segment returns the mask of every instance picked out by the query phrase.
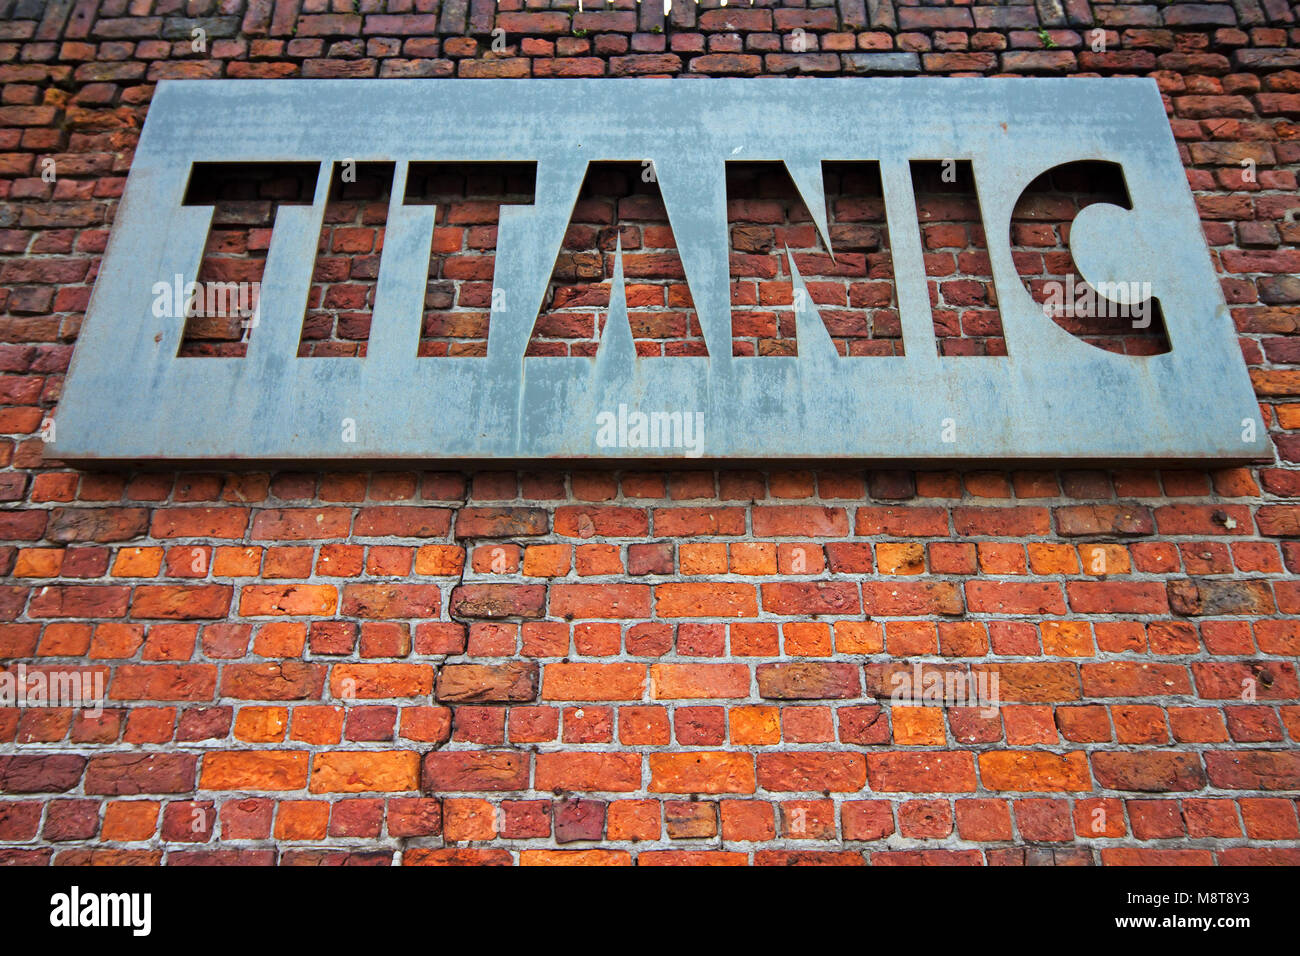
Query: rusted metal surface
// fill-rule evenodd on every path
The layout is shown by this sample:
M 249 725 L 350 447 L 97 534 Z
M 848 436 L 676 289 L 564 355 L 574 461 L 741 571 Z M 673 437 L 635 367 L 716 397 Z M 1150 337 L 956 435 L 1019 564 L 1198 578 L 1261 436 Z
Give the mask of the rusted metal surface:
M 297 460 L 610 459 L 1245 460 L 1267 451 L 1267 439 L 1157 89 L 1149 79 L 918 79 L 733 80 L 456 80 L 162 82 L 154 97 L 60 405 L 51 456 L 70 461 L 180 459 Z M 821 232 L 827 235 L 821 161 L 871 160 L 880 162 L 906 356 L 840 358 L 812 307 L 797 314 L 798 357 L 732 358 L 724 163 L 730 160 L 783 160 Z M 635 357 L 619 272 L 597 357 L 523 357 L 588 161 L 652 159 L 708 347 L 709 357 Z M 260 319 L 243 358 L 176 358 L 185 320 L 152 315 L 153 284 L 197 272 L 213 210 L 181 205 L 193 162 L 320 161 L 314 204 L 279 208 L 262 282 Z M 1087 345 L 1047 319 L 1018 279 L 1008 239 L 1013 204 L 1033 178 L 1054 166 L 1103 159 L 1121 165 L 1133 210 L 1095 204 L 1075 219 L 1072 249 L 1081 274 L 1091 282 L 1149 282 L 1163 309 L 1171 351 L 1153 356 L 1118 355 Z M 536 161 L 536 203 L 502 209 L 486 358 L 417 358 L 434 209 L 401 203 L 408 162 Z M 939 357 L 935 345 L 908 161 L 947 158 L 972 161 L 1009 356 Z M 332 165 L 342 160 L 397 162 L 366 358 L 297 358 L 296 352 Z M 677 413 L 703 425 L 700 440 L 651 448 L 631 445 L 637 413 Z

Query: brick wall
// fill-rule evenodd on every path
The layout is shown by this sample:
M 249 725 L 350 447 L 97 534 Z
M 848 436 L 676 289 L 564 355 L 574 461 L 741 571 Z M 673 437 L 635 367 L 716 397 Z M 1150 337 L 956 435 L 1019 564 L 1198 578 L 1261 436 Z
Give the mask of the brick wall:
M 673 6 L 501 0 L 0 0 L 0 657 L 8 670 L 100 673 L 110 698 L 100 717 L 58 708 L 0 708 L 0 860 L 7 862 L 491 863 L 616 862 L 1300 863 L 1300 697 L 1294 659 L 1300 648 L 1300 377 L 1299 6 L 1278 0 L 1155 4 L 1059 0 L 982 4 L 860 0 Z M 84 472 L 44 459 L 40 428 L 53 410 L 154 82 L 167 77 L 462 77 L 950 74 L 1153 75 L 1160 85 L 1277 455 L 1268 465 L 1217 470 L 768 470 L 294 473 Z M 736 354 L 792 351 L 787 242 L 842 351 L 870 356 L 899 348 L 886 233 L 870 202 L 869 176 L 831 177 L 833 226 L 850 250 L 834 270 L 770 169 L 738 181 L 731 204 Z M 671 237 L 636 180 L 604 178 L 570 231 L 532 347 L 541 354 L 590 351 L 601 319 L 614 236 L 648 258 L 629 295 L 642 354 L 676 354 L 699 347 L 689 301 L 673 280 Z M 447 205 L 434 245 L 422 353 L 473 356 L 483 349 L 497 206 L 530 186 L 428 176 L 418 186 Z M 388 187 L 381 170 L 331 206 L 302 342 L 303 355 L 363 351 L 381 223 L 371 208 Z M 980 252 L 986 239 L 965 202 L 939 194 L 924 228 L 936 326 L 946 353 L 1000 351 L 1000 327 Z M 227 206 L 208 244 L 207 276 L 257 274 L 272 203 L 298 198 L 283 181 L 268 193 L 250 176 L 201 184 Z M 1046 182 L 1011 234 L 1027 285 L 1069 271 L 1063 231 L 1088 192 L 1077 182 Z M 926 673 L 998 675 L 1001 708 L 891 706 L 891 677 L 920 663 Z M 184 347 L 215 361 L 243 346 L 230 324 L 191 322 Z M 1160 334 L 1066 325 L 1105 348 L 1159 352 Z

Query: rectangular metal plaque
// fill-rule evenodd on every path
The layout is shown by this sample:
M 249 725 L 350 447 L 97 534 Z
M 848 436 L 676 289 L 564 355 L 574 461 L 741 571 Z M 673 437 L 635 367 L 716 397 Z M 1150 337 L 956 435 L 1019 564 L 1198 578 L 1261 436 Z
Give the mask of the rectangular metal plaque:
M 59 407 L 51 456 L 69 461 L 166 459 L 284 461 L 656 459 L 1095 460 L 1244 460 L 1268 451 L 1268 442 L 1157 87 L 1150 79 L 844 79 L 163 81 L 154 95 Z M 823 236 L 826 232 L 822 161 L 878 161 L 891 242 L 905 356 L 839 356 L 814 306 L 797 311 L 798 357 L 732 357 L 725 163 L 737 160 L 783 161 Z M 608 322 L 595 357 L 524 357 L 530 334 L 589 161 L 652 161 L 710 355 L 637 358 L 626 314 L 620 269 L 614 276 Z M 213 209 L 182 204 L 194 163 L 320 162 L 314 203 L 279 208 L 262 277 L 259 320 L 242 358 L 177 358 L 184 320 L 154 317 L 154 285 L 197 274 Z M 1077 215 L 1070 246 L 1081 275 L 1094 284 L 1148 281 L 1163 311 L 1171 351 L 1147 356 L 1112 354 L 1074 337 L 1046 317 L 1019 280 L 1008 239 L 1013 206 L 1030 181 L 1055 166 L 1092 159 L 1120 165 L 1132 209 L 1098 203 Z M 408 163 L 427 162 L 536 162 L 536 202 L 502 208 L 486 357 L 417 356 L 435 209 L 401 202 Z M 296 357 L 331 169 L 344 160 L 396 163 L 367 356 Z M 952 158 L 972 163 L 1008 355 L 940 356 L 936 350 L 909 162 Z M 646 422 L 666 432 L 691 428 L 690 441 L 641 442 Z

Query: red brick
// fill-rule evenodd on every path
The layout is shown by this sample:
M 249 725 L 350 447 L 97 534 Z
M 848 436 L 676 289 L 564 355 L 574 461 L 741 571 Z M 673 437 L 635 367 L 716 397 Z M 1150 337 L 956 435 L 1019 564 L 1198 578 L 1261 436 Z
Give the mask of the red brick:
M 1055 792 L 1064 791 L 1090 791 L 1092 787 L 1085 754 L 1079 751 L 1062 754 L 1039 751 L 999 751 L 982 753 L 979 757 L 980 775 L 984 786 L 992 790 L 1007 791 Z
M 539 754 L 536 759 L 535 788 L 540 791 L 627 792 L 639 789 L 641 777 L 641 757 L 631 753 L 598 753 L 558 752 Z
M 655 613 L 664 617 L 757 617 L 757 606 L 755 590 L 752 585 L 725 583 L 669 583 L 655 586 Z
M 966 752 L 927 751 L 923 753 L 867 753 L 867 774 L 872 789 L 879 792 L 972 792 L 977 788 L 973 754 Z
M 98 754 L 90 758 L 85 771 L 84 789 L 86 794 L 130 795 L 146 793 L 163 794 L 191 792 L 195 786 L 197 759 L 194 755 L 158 753 L 119 753 L 115 754 Z M 10 786 L 6 777 L 6 790 L 24 792 L 19 788 Z
M 750 689 L 750 669 L 742 664 L 655 664 L 650 667 L 650 677 L 653 699 L 748 698 Z
M 647 671 L 644 665 L 623 663 L 576 663 L 554 663 L 545 665 L 543 673 L 542 698 L 548 700 L 577 700 L 590 701 L 613 700 L 641 700 L 645 692 Z
M 679 753 L 653 753 L 648 757 L 651 776 L 650 791 L 658 793 L 753 793 L 755 789 L 754 757 L 748 754 L 716 752 L 683 752 Z
M 439 700 L 458 703 L 475 702 L 506 702 L 529 701 L 536 699 L 539 678 L 537 665 L 525 662 L 513 662 L 501 665 L 457 664 L 445 665 L 439 670 L 436 695 Z
M 785 505 L 781 506 L 755 506 L 752 510 L 753 531 L 755 535 L 763 537 L 797 536 L 802 537 L 843 537 L 849 534 L 848 520 L 844 509 L 809 505 Z
M 650 612 L 651 593 L 649 585 L 623 584 L 618 585 L 590 584 L 555 584 L 550 587 L 550 615 L 571 619 L 639 618 L 648 617 Z
M 854 615 L 860 613 L 861 605 L 857 586 L 849 583 L 835 582 L 801 582 L 797 583 L 765 584 L 761 586 L 763 609 L 772 613 L 786 615 L 809 615 L 832 614 Z
M 861 790 L 865 784 L 867 775 L 865 758 L 859 753 L 822 753 L 801 751 L 796 753 L 760 753 L 757 757 L 758 783 L 765 789 L 773 791 L 810 791 L 855 792 Z
M 517 752 L 476 749 L 467 751 L 446 751 L 432 752 L 425 755 L 421 772 L 421 788 L 427 791 L 515 791 L 526 789 L 529 773 L 529 759 L 527 754 Z

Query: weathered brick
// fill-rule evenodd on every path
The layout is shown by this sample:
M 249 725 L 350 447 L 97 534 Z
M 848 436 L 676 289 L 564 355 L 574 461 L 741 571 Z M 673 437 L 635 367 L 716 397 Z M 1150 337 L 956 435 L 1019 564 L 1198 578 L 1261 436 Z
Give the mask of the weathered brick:
M 767 790 L 778 791 L 857 792 L 865 786 L 867 777 L 866 760 L 862 754 L 844 753 L 797 752 L 793 753 L 760 753 L 757 757 L 757 774 L 759 785 Z
M 750 683 L 750 669 L 742 664 L 654 664 L 649 670 L 653 697 L 659 699 L 743 698 L 749 697 Z
M 651 777 L 650 791 L 657 793 L 754 793 L 755 785 L 754 757 L 750 754 L 718 752 L 683 752 L 679 753 L 652 753 L 648 757 Z
M 1130 753 L 1097 751 L 1092 754 L 1092 767 L 1099 784 L 1107 789 L 1150 792 L 1186 791 L 1197 790 L 1205 785 L 1205 772 L 1196 753 L 1165 751 L 1147 751 Z
M 595 792 L 627 792 L 639 789 L 641 781 L 641 757 L 633 753 L 605 753 L 557 752 L 540 754 L 536 758 L 535 788 L 541 791 Z
M 498 665 L 472 664 L 448 664 L 439 669 L 435 696 L 441 701 L 460 703 L 496 703 L 530 701 L 537 698 L 539 679 L 537 664 L 528 662 L 512 662 Z
M 308 753 L 304 751 L 214 751 L 204 755 L 199 784 L 203 790 L 270 791 L 300 790 L 306 786 L 308 777 Z
M 756 673 L 760 697 L 772 699 L 849 699 L 858 697 L 862 691 L 858 667 L 846 662 L 806 662 L 771 663 L 759 664 Z
M 470 618 L 501 619 L 513 617 L 538 618 L 543 616 L 546 598 L 546 587 L 534 585 L 492 584 L 460 585 L 452 590 L 448 609 L 453 616 Z
M 470 751 L 445 751 L 428 753 L 424 756 L 421 772 L 421 789 L 431 792 L 450 791 L 518 791 L 526 788 L 529 775 L 529 759 L 527 754 L 511 751 L 491 751 L 479 749 Z
M 140 585 L 133 591 L 130 612 L 132 616 L 139 619 L 161 618 L 186 620 L 197 619 L 216 619 L 225 617 L 230 607 L 234 588 L 224 585 Z
M 1255 580 L 1219 580 L 1206 578 L 1169 581 L 1166 585 L 1169 605 L 1175 614 L 1187 616 L 1251 615 L 1273 613 L 1276 608 L 1268 582 Z
M 74 542 L 117 542 L 130 540 L 143 535 L 148 527 L 148 512 L 142 508 L 56 508 L 51 511 L 46 527 L 45 536 L 51 540 L 63 543 Z
M 752 585 L 717 582 L 713 583 L 676 583 L 660 584 L 655 587 L 655 613 L 662 617 L 757 617 L 757 604 L 755 590 Z
M 456 538 L 507 538 L 542 535 L 548 532 L 548 516 L 546 510 L 539 508 L 496 508 L 470 507 L 459 510 L 456 514 L 455 533 Z
M 872 789 L 881 792 L 917 792 L 940 793 L 973 792 L 976 788 L 974 756 L 968 752 L 927 751 L 923 753 L 880 753 L 868 752 L 866 756 L 868 780 Z
M 98 754 L 91 757 L 85 768 L 84 791 L 88 794 L 122 795 L 187 793 L 195 788 L 197 756 L 178 753 L 133 753 Z
M 550 587 L 550 613 L 554 616 L 570 619 L 641 618 L 649 616 L 651 597 L 650 587 L 646 585 L 626 584 L 613 585 L 593 584 L 555 584 Z
M 420 759 L 417 753 L 410 751 L 332 751 L 318 754 L 313 757 L 309 790 L 313 793 L 414 791 L 419 788 Z
M 372 584 L 348 584 L 343 587 L 342 614 L 352 617 L 386 619 L 391 618 L 437 618 L 440 606 L 440 588 L 435 584 L 404 584 L 384 582 Z
M 982 753 L 979 757 L 980 777 L 986 787 L 993 790 L 1041 792 L 1088 791 L 1092 789 L 1086 755 L 1079 751 L 1059 754 L 1042 751 L 999 751 Z
M 589 701 L 612 700 L 642 700 L 646 687 L 647 672 L 644 665 L 627 663 L 564 663 L 546 664 L 543 673 L 542 696 L 544 700 L 576 700 Z
M 52 793 L 63 792 L 73 789 L 80 780 L 87 765 L 87 758 L 72 754 L 18 754 L 0 755 L 0 793 Z M 88 786 L 86 792 L 92 792 Z
M 321 665 L 289 660 L 276 662 L 256 663 L 232 663 L 224 665 L 221 682 L 221 696 L 247 700 L 308 700 L 320 697 L 324 687 L 327 668 Z

